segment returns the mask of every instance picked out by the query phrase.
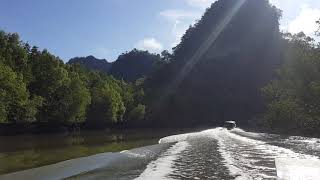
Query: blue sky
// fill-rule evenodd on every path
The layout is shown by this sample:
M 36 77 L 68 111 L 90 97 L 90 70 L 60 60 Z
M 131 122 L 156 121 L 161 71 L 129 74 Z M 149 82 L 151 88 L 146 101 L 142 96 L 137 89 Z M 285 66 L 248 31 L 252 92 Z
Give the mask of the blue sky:
M 135 48 L 148 50 L 152 52 L 160 52 L 165 49 L 170 49 L 179 42 L 180 37 L 189 26 L 199 19 L 205 10 L 214 0 L 27 0 L 1 0 L 0 13 L 0 29 L 10 32 L 18 32 L 23 40 L 41 48 L 45 48 L 65 61 L 72 57 L 92 55 L 112 61 L 121 53 Z M 281 29 L 293 33 L 302 31 L 311 36 L 316 29 L 315 20 L 320 17 L 320 0 L 269 0 L 274 4 L 283 10 L 283 17 L 281 21 Z

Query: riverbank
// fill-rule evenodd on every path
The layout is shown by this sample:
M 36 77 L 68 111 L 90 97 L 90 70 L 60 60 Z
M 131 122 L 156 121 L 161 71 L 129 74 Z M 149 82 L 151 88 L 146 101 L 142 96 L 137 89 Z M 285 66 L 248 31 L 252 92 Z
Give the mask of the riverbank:
M 74 135 L 81 134 L 81 132 L 96 131 L 103 131 L 109 133 L 125 132 L 136 131 L 143 131 L 152 129 L 156 129 L 158 131 L 165 131 L 174 129 L 175 131 L 180 129 L 180 132 L 185 132 L 186 129 L 195 129 L 199 130 L 208 129 L 221 126 L 221 124 L 211 125 L 206 125 L 195 127 L 182 126 L 178 127 L 174 126 L 173 127 L 165 126 L 157 126 L 156 128 L 151 125 L 123 124 L 102 124 L 98 125 L 82 124 L 75 124 L 71 125 L 63 124 L 41 123 L 29 123 L 25 124 L 0 124 L 0 136 L 40 135 L 60 134 L 69 135 Z M 299 136 L 320 138 L 320 134 L 319 131 L 311 131 L 299 129 L 288 129 L 274 128 L 274 129 L 266 127 L 263 125 L 253 125 L 255 126 L 248 125 L 244 125 L 238 124 L 242 129 L 253 132 L 262 133 L 277 134 L 285 136 Z
M 141 129 L 135 126 L 130 126 L 119 124 L 101 124 L 97 125 L 79 124 L 72 124 L 46 123 L 26 123 L 24 124 L 0 124 L 0 136 L 14 136 L 30 134 L 38 135 L 53 134 L 77 134 L 81 132 L 82 131 L 114 131 L 136 129 Z M 150 127 L 145 126 L 147 127 L 142 126 L 141 130 L 142 129 L 150 129 Z
M 110 123 L 100 124 L 69 124 L 49 123 L 45 123 L 47 122 L 42 123 L 36 122 L 38 123 L 6 124 L 0 124 L 0 136 L 8 136 L 31 135 L 35 135 L 58 134 L 78 134 L 82 131 L 106 131 L 111 132 L 137 130 L 141 129 L 141 131 L 151 129 L 164 130 L 173 129 L 177 130 L 182 129 L 205 129 L 220 126 L 218 125 L 209 125 L 195 126 L 175 125 L 177 126 L 164 125 L 160 126 L 160 125 L 155 126 L 151 124 L 130 124 L 126 123 L 120 124 L 122 123 L 114 124 Z

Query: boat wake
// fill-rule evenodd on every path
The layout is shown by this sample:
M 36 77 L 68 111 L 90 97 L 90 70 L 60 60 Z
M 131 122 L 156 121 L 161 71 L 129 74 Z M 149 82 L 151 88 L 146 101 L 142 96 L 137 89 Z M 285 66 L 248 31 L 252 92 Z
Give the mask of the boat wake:
M 138 179 L 154 179 L 156 173 L 161 171 L 161 176 L 158 176 L 158 179 L 256 179 L 275 179 L 283 177 L 294 179 L 299 178 L 318 179 L 320 176 L 320 161 L 317 155 L 320 151 L 319 144 L 315 145 L 314 143 L 320 143 L 319 139 L 312 139 L 293 137 L 282 138 L 278 135 L 274 135 L 246 132 L 240 129 L 236 129 L 229 131 L 223 128 L 217 128 L 195 133 L 184 134 L 171 136 L 160 139 L 159 143 L 181 143 L 188 144 L 175 153 L 171 158 L 170 153 L 173 149 L 169 149 L 167 154 L 163 157 L 150 163 L 147 168 Z M 305 143 L 309 143 L 312 149 L 305 145 L 306 148 L 304 149 L 298 145 L 297 139 L 301 140 Z M 306 176 L 307 169 L 303 166 L 306 164 L 299 164 L 300 168 L 297 168 L 297 162 L 310 162 L 308 167 L 310 171 Z M 162 164 L 170 163 L 170 168 L 163 171 Z M 295 174 L 287 170 L 286 168 L 295 166 Z M 296 146 L 292 145 L 296 142 Z
M 187 141 L 182 141 L 177 143 L 166 151 L 166 152 L 161 155 L 161 157 L 156 160 L 149 163 L 146 169 L 136 180 L 149 179 L 157 180 L 158 179 L 172 179 L 166 175 L 173 173 L 173 172 L 177 170 L 174 168 L 174 163 L 181 152 L 185 150 L 189 145 Z

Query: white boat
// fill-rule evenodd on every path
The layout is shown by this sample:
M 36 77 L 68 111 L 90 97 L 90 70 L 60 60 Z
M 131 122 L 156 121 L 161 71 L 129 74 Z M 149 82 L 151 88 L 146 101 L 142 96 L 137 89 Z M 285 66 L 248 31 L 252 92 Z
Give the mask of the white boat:
M 227 128 L 229 130 L 236 128 L 236 122 L 234 121 L 227 121 L 225 122 L 223 127 Z

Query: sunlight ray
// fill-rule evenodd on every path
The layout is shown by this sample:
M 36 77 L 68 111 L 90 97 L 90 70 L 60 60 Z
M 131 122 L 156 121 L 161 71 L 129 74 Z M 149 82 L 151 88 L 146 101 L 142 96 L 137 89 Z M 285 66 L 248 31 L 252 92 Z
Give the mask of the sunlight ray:
M 166 93 L 164 97 L 166 97 L 172 93 L 174 93 L 181 83 L 199 61 L 201 58 L 215 42 L 224 30 L 246 1 L 247 0 L 238 0 L 234 5 L 229 11 L 226 15 L 212 31 L 207 40 L 202 43 L 202 44 L 194 54 L 186 63 L 182 69 L 171 83 L 165 93 Z

